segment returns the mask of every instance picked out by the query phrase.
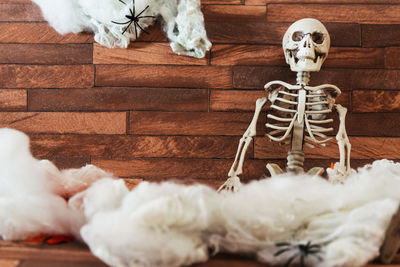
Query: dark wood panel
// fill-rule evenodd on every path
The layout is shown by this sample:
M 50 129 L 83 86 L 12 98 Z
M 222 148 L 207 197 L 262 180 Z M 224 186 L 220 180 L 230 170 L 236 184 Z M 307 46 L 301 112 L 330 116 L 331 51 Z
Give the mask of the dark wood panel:
M 42 113 L 26 112 L 0 112 L 0 127 L 9 127 L 29 133 L 69 133 L 92 134 L 124 134 L 126 131 L 126 112 L 90 113 L 76 113 L 46 112 Z
M 51 26 L 44 22 L 42 23 L 0 23 L 0 43 L 93 43 L 93 34 L 82 33 L 80 34 L 71 34 L 61 35 L 56 32 Z
M 312 4 L 310 3 L 319 4 L 399 4 L 398 0 L 307 0 L 309 1 L 301 0 L 245 0 L 245 4 L 248 5 L 262 5 L 276 3 L 286 3 L 291 4 L 296 3 L 300 3 L 305 4 L 303 3 Z
M 43 19 L 41 15 L 41 11 L 39 7 L 31 2 L 29 3 L 13 2 L 5 3 L 1 3 L 0 1 L 0 21 L 43 21 Z
M 46 160 L 48 160 L 55 164 L 60 170 L 64 169 L 75 168 L 81 168 L 91 163 L 91 158 L 87 156 L 75 154 L 75 155 L 70 156 L 66 157 L 61 156 L 43 157 L 37 157 Z
M 143 65 L 138 66 L 120 65 L 113 65 L 112 67 L 105 65 L 96 65 L 96 86 L 125 86 L 148 87 L 178 87 L 201 88 L 207 88 L 211 87 L 218 88 L 232 88 L 232 72 L 231 68 L 227 67 L 201 66 L 179 66 Z
M 400 47 L 389 47 L 385 49 L 385 64 L 386 68 L 393 69 L 400 69 Z
M 243 0 L 201 0 L 201 4 L 228 4 L 226 5 L 231 4 L 241 4 L 245 1 Z
M 354 159 L 400 159 L 400 138 L 383 138 L 361 137 L 350 137 L 350 142 L 352 146 L 351 153 L 351 158 Z M 289 146 L 282 146 L 278 143 L 269 141 L 269 138 L 265 137 L 257 137 L 255 140 L 255 147 L 254 152 L 255 158 L 262 159 L 266 159 L 285 158 L 289 149 Z M 306 158 L 322 159 L 339 159 L 339 152 L 336 139 L 332 139 L 325 147 L 317 146 L 314 148 L 304 147 L 304 150 Z
M 349 113 L 346 119 L 346 128 L 349 135 L 367 136 L 382 137 L 396 137 L 400 136 L 400 118 L 399 114 L 395 113 L 352 113 L 354 114 Z
M 0 65 L 0 88 L 83 88 L 92 87 L 94 83 L 93 79 L 94 73 L 94 67 L 90 65 L 56 65 L 52 66 L 36 65 Z
M 369 91 L 363 90 L 354 90 L 352 93 L 352 102 L 353 112 L 400 112 L 400 91 L 388 91 L 376 90 L 372 91 L 368 90 Z
M 281 4 L 269 4 L 267 18 L 271 22 L 292 22 L 307 17 L 311 17 L 319 20 L 325 22 L 359 23 L 370 24 L 393 24 L 400 23 L 400 5 L 358 5 L 356 4 L 352 5 L 336 4 L 338 5 L 322 4 L 293 4 L 289 5 Z
M 267 10 L 266 6 L 256 6 L 234 5 L 211 5 L 207 6 L 203 6 L 202 10 L 204 15 L 205 20 L 207 23 L 213 21 L 237 22 L 252 21 L 261 21 L 266 23 L 267 14 Z
M 400 45 L 400 23 L 396 24 L 378 25 L 361 25 L 362 35 L 362 45 L 366 47 L 377 47 L 396 46 Z
M 353 74 L 353 83 L 352 88 L 357 89 L 400 89 L 400 70 L 382 70 L 378 69 L 374 70 L 374 69 L 369 70 L 365 69 L 366 70 L 355 70 Z
M 131 112 L 130 117 L 130 133 L 134 134 L 153 135 L 242 135 L 247 128 L 252 118 L 253 114 L 251 113 L 247 113 L 205 112 Z M 260 118 L 259 124 L 259 128 L 262 129 L 264 120 Z
M 93 50 L 91 44 L 65 44 L 61 45 L 57 44 L 0 44 L 0 63 L 13 64 L 88 64 L 92 63 L 92 56 Z
M 7 89 L 5 90 L 0 90 L 0 110 L 5 111 L 25 111 L 27 108 L 27 94 L 26 90 L 22 89 L 23 90 L 11 90 Z
M 255 21 L 227 22 L 221 20 L 219 21 L 206 21 L 206 25 L 207 35 L 213 43 L 250 44 L 258 44 L 281 45 L 283 36 L 290 24 L 288 23 L 259 22 Z M 325 23 L 331 37 L 331 46 L 360 46 L 361 41 L 360 32 L 360 25 L 349 23 Z
M 196 58 L 182 55 L 178 55 L 172 51 L 169 43 L 132 42 L 127 49 L 123 48 L 116 48 L 112 49 L 96 44 L 94 45 L 93 62 L 96 64 L 167 64 L 190 65 L 208 65 L 208 58 L 207 54 L 204 58 Z
M 333 47 L 329 51 L 329 55 L 321 68 L 331 67 L 336 68 L 384 68 L 384 49 L 378 48 L 355 48 L 337 47 Z
M 141 157 L 188 158 L 234 158 L 240 137 L 220 136 L 120 136 L 114 135 L 110 136 L 104 135 L 31 135 L 31 148 L 34 155 L 41 158 L 68 157 L 73 157 L 77 155 L 88 157 L 115 158 L 130 158 Z M 252 156 L 252 148 L 249 148 L 248 157 Z
M 208 89 L 188 89 L 166 88 L 126 88 L 112 87 L 110 88 L 72 89 L 38 89 L 30 90 L 28 99 L 30 111 L 44 111 L 48 110 L 59 111 L 84 111 L 94 110 L 98 111 L 103 110 L 111 111 L 120 110 L 152 110 L 175 111 L 207 111 L 208 107 Z

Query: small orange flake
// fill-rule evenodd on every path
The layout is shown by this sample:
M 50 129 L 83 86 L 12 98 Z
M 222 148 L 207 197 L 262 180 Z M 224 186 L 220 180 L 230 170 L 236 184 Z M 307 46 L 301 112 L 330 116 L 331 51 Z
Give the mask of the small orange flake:
M 51 236 L 49 235 L 40 235 L 42 236 L 31 237 L 26 239 L 26 242 L 31 243 L 42 243 Z
M 54 244 L 66 243 L 74 241 L 74 237 L 73 236 L 65 235 L 55 235 L 57 236 L 52 236 L 51 238 L 47 240 L 47 244 L 53 245 Z
M 332 161 L 330 167 L 332 169 L 334 169 L 334 163 Z

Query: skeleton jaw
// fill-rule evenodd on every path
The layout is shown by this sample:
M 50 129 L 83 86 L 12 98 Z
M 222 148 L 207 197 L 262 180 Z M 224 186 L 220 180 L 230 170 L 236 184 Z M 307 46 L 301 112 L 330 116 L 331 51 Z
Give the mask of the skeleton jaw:
M 326 56 L 327 55 L 323 54 L 316 53 L 314 58 L 306 56 L 302 57 L 297 57 L 295 52 L 293 51 L 288 51 L 289 55 L 288 57 L 290 66 L 292 71 L 297 72 L 317 72 L 319 71 Z

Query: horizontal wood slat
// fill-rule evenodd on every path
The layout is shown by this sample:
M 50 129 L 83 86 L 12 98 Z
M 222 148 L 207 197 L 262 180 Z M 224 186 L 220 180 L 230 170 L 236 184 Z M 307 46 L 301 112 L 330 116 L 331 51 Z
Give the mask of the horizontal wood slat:
M 385 67 L 391 69 L 400 69 L 400 47 L 389 47 L 385 49 Z
M 351 158 L 354 159 L 400 159 L 400 138 L 382 138 L 360 137 L 350 137 L 350 142 L 352 146 L 351 151 Z M 254 154 L 256 159 L 269 159 L 284 158 L 287 156 L 288 146 L 282 146 L 278 143 L 269 141 L 268 137 L 257 137 L 255 140 L 255 145 Z M 332 139 L 325 147 L 317 146 L 314 148 L 304 147 L 305 157 L 307 158 L 322 159 L 339 159 L 339 151 L 337 143 L 335 139 Z
M 56 44 L 0 44 L 0 63 L 13 64 L 53 64 L 57 65 L 76 64 L 91 64 L 93 60 L 92 58 L 93 50 L 91 44 L 62 44 L 64 45 Z
M 400 46 L 400 23 L 395 24 L 379 25 L 361 25 L 362 35 L 362 45 L 366 47 L 377 47 L 396 46 Z
M 365 136 L 384 137 L 400 137 L 400 118 L 399 114 L 395 113 L 352 113 L 354 114 L 349 113 L 346 119 L 346 128 L 349 135 Z
M 73 157 L 77 155 L 89 157 L 106 158 L 140 158 L 145 157 L 149 158 L 153 157 L 160 158 L 234 158 L 240 137 L 222 136 L 149 136 L 87 135 L 36 135 L 31 135 L 31 148 L 34 155 L 41 158 L 68 157 Z M 252 156 L 252 149 L 249 147 L 248 156 Z
M 381 91 L 383 90 L 376 91 L 354 90 L 352 93 L 352 102 L 353 112 L 400 112 L 400 91 Z
M 36 5 L 31 2 L 29 3 L 13 2 L 15 3 L 9 2 L 11 3 L 4 3 L 0 2 L 0 21 L 43 21 L 40 8 Z
M 49 112 L 41 113 L 19 112 L 0 112 L 0 127 L 8 127 L 30 133 L 69 133 L 92 134 L 124 134 L 126 131 L 126 112 L 88 113 L 63 113 Z
M 93 43 L 93 34 L 84 33 L 78 34 L 70 34 L 62 35 L 58 33 L 49 25 L 45 22 L 37 23 L 8 23 L 0 23 L 0 43 Z
M 255 6 L 233 5 L 211 5 L 207 6 L 203 6 L 202 10 L 204 15 L 205 20 L 206 22 L 215 21 L 235 22 L 252 21 L 261 21 L 266 23 L 267 14 L 267 10 L 266 6 Z
M 92 87 L 94 84 L 93 78 L 94 74 L 94 67 L 90 65 L 56 65 L 52 66 L 34 65 L 0 65 L 0 88 L 79 88 L 83 88 Z
M 242 135 L 247 128 L 253 115 L 252 113 L 247 113 L 205 112 L 131 112 L 130 117 L 130 134 L 151 135 Z M 261 117 L 258 125 L 261 130 L 264 121 Z
M 267 18 L 269 22 L 292 22 L 307 17 L 312 17 L 321 21 L 326 22 L 358 23 L 367 24 L 396 24 L 400 23 L 400 5 L 343 5 L 345 4 L 338 5 L 306 4 L 293 4 L 289 5 L 279 4 L 269 4 Z
M 201 58 L 197 58 L 176 54 L 172 51 L 169 43 L 152 43 L 134 42 L 129 45 L 128 49 L 122 48 L 116 48 L 112 49 L 96 44 L 94 45 L 93 62 L 95 64 L 167 64 L 190 65 L 208 65 L 208 56 Z
M 248 5 L 262 5 L 276 3 L 284 3 L 291 4 L 295 3 L 322 4 L 399 4 L 398 0 L 307 0 L 309 1 L 301 0 L 245 0 L 245 4 Z
M 191 111 L 208 111 L 208 89 L 191 89 L 169 88 L 122 88 L 116 87 L 104 88 L 96 87 L 89 89 L 38 89 L 30 90 L 28 99 L 29 105 L 28 109 L 31 111 L 44 111 L 48 110 L 59 111 L 105 111 L 136 110 Z
M 173 68 L 169 66 L 155 65 L 142 65 L 138 66 L 122 65 L 115 65 L 111 67 L 104 65 L 96 65 L 96 86 L 124 86 L 147 87 L 177 87 L 200 88 L 207 88 L 211 87 L 218 88 L 232 88 L 232 71 L 230 67 L 198 66 L 177 66 Z
M 27 107 L 27 94 L 26 90 L 12 90 L 6 89 L 8 90 L 0 90 L 0 110 L 5 111 L 26 111 Z

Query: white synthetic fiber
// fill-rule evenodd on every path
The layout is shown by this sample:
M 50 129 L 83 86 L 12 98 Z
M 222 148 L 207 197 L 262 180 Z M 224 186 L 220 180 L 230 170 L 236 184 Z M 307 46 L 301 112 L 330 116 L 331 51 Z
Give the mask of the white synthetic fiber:
M 88 165 L 80 170 L 70 170 L 60 171 L 50 162 L 46 160 L 38 160 L 32 157 L 29 148 L 29 139 L 24 133 L 3 127 L 0 131 L 0 237 L 6 240 L 21 240 L 43 234 L 74 234 L 79 238 L 79 229 L 85 221 L 82 213 L 69 208 L 63 196 L 69 196 L 88 187 L 94 180 L 109 176 L 107 173 L 93 166 Z
M 78 33 L 84 31 L 91 31 L 95 34 L 94 38 L 96 42 L 108 47 L 120 47 L 125 48 L 129 45 L 130 41 L 136 39 L 134 24 L 133 23 L 123 35 L 124 28 L 129 24 L 121 25 L 117 25 L 111 21 L 122 23 L 128 21 L 125 15 L 130 15 L 129 9 L 133 9 L 133 4 L 131 0 L 123 0 L 126 5 L 118 0 L 33 0 L 41 9 L 44 17 L 50 24 L 57 31 L 61 34 L 71 33 Z M 211 44 L 207 37 L 204 25 L 204 18 L 200 8 L 200 0 L 135 0 L 135 15 L 137 15 L 148 6 L 150 7 L 140 16 L 148 16 L 161 17 L 164 30 L 169 38 L 171 47 L 176 54 L 183 54 L 200 58 L 205 56 L 206 51 L 210 50 Z M 139 25 L 144 29 L 153 24 L 156 18 L 140 18 Z M 142 32 L 138 26 L 138 37 Z

